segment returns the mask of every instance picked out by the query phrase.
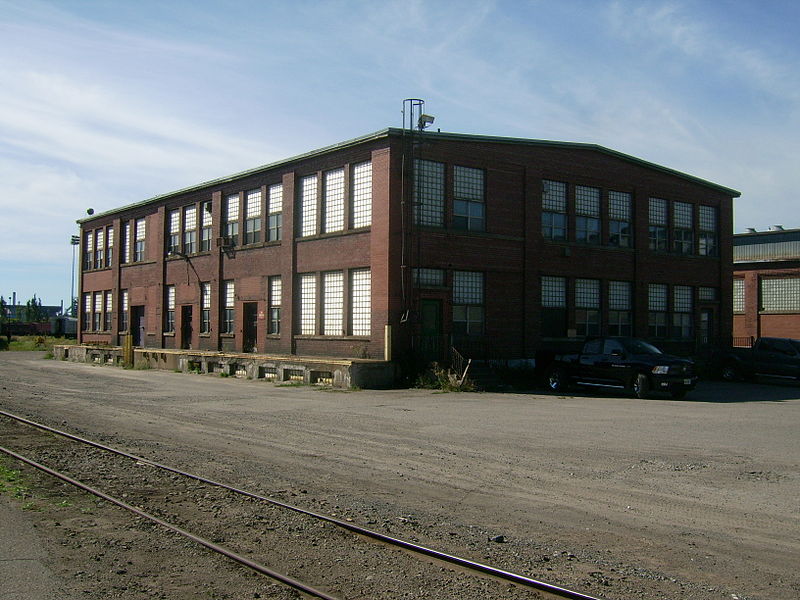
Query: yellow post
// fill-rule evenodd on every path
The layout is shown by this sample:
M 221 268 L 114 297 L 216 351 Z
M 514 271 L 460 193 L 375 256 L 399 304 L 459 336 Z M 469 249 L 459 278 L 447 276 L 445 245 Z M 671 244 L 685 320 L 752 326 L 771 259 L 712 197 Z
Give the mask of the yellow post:
M 392 326 L 388 324 L 385 325 L 384 340 L 384 360 L 388 362 L 392 360 Z

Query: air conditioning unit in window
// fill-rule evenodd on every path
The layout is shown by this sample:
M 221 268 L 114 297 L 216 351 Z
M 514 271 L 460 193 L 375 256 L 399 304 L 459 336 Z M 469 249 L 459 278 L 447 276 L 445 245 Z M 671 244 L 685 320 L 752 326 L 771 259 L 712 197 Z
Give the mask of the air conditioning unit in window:
M 226 236 L 222 236 L 217 238 L 216 239 L 216 246 L 223 248 L 229 248 L 233 246 L 232 242 L 230 238 Z

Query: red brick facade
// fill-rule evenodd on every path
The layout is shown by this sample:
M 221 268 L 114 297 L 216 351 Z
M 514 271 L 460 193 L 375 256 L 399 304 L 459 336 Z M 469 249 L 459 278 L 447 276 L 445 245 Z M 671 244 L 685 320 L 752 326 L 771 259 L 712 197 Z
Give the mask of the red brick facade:
M 138 329 L 138 344 L 149 347 L 244 351 L 246 334 L 254 337 L 251 349 L 261 353 L 384 358 L 386 325 L 391 326 L 393 360 L 425 353 L 424 335 L 439 337 L 435 350 L 451 342 L 476 352 L 478 347 L 504 357 L 532 357 L 543 340 L 543 321 L 551 315 L 542 309 L 542 277 L 555 277 L 565 285 L 564 340 L 580 334 L 582 325 L 576 322 L 576 282 L 591 284 L 598 294 L 591 327 L 604 333 L 609 329 L 611 282 L 624 282 L 631 292 L 631 334 L 649 337 L 648 285 L 665 285 L 667 315 L 678 309 L 672 290 L 677 286 L 690 295 L 689 320 L 680 334 L 719 336 L 731 331 L 732 200 L 739 192 L 593 145 L 416 132 L 410 145 L 408 132 L 390 130 L 81 220 L 84 254 L 89 232 L 113 230 L 112 265 L 82 262 L 80 339 L 86 343 L 120 344 L 121 334 Z M 239 242 L 233 249 L 216 246 L 223 234 L 223 204 L 228 196 L 247 192 L 260 189 L 265 199 L 270 185 L 283 184 L 282 240 L 265 242 L 267 214 L 261 214 L 261 242 L 244 246 L 245 210 L 239 213 Z M 322 234 L 327 207 L 319 200 L 315 235 L 299 234 L 301 181 L 306 176 L 325 173 L 344 168 L 344 228 Z M 206 201 L 211 201 L 213 230 L 211 249 L 168 256 L 169 212 L 195 205 L 199 216 Z M 423 201 L 411 194 L 412 179 L 405 170 L 416 159 L 442 166 L 441 226 L 418 225 L 414 214 Z M 459 218 L 454 179 L 454 168 L 466 167 L 483 178 L 482 198 L 471 205 L 484 219 L 471 231 L 455 225 Z M 545 180 L 566 183 L 565 240 L 547 240 L 543 235 L 542 199 Z M 371 161 L 371 221 L 368 226 L 351 228 L 353 165 Z M 323 273 L 342 272 L 341 299 L 344 323 L 340 335 L 324 335 Z M 610 245 L 609 191 L 629 194 L 631 248 Z M 351 281 L 366 268 L 370 274 L 369 334 L 352 335 Z M 580 216 L 575 191 L 588 188 L 599 198 L 595 239 L 581 244 L 576 233 Z M 299 278 L 300 274 L 317 274 L 315 333 L 301 333 Z M 691 251 L 680 256 L 672 251 L 674 202 L 693 212 Z M 664 249 L 650 250 L 648 199 L 665 199 L 669 208 Z M 123 264 L 123 224 L 146 218 L 145 257 Z M 269 334 L 268 280 L 273 275 L 282 278 L 281 334 Z M 701 205 L 715 214 L 714 251 L 701 256 L 698 225 Z M 454 280 L 476 272 L 483 288 L 461 307 L 453 289 Z M 234 281 L 233 333 L 222 333 L 224 281 Z M 200 286 L 211 284 L 210 330 L 201 334 Z M 174 286 L 174 331 L 166 332 L 167 286 Z M 443 279 L 435 284 L 415 282 L 414 270 L 425 268 Z M 104 294 L 102 326 L 95 331 L 96 293 Z M 120 313 L 123 289 L 128 293 L 127 319 Z M 254 327 L 245 323 L 245 312 L 255 317 Z M 664 337 L 675 338 L 671 324 Z M 110 312 L 105 303 L 105 293 L 111 296 Z

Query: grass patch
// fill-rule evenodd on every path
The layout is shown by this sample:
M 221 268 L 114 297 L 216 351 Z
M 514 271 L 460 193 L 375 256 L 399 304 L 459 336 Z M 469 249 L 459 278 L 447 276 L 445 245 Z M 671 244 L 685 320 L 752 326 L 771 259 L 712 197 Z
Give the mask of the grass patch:
M 53 345 L 73 345 L 77 343 L 76 339 L 66 338 L 59 338 L 51 336 L 13 336 L 7 347 L 8 351 L 45 351 L 50 353 L 49 358 L 53 358 Z

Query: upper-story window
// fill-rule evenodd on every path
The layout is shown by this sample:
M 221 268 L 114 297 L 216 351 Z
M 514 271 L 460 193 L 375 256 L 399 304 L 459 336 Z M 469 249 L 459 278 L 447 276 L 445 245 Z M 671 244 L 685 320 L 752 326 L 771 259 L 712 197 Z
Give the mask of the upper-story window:
M 631 194 L 623 192 L 609 191 L 608 197 L 609 239 L 609 245 L 619 247 L 632 247 L 631 206 L 632 205 Z
M 103 268 L 104 264 L 105 250 L 105 232 L 102 228 L 95 231 L 95 253 L 94 268 L 98 269 Z
M 209 251 L 211 247 L 211 241 L 213 236 L 212 201 L 204 201 L 201 206 L 201 226 L 200 251 Z
M 745 280 L 741 278 L 735 278 L 733 281 L 733 313 L 745 313 Z
M 283 188 L 282 184 L 274 184 L 269 187 L 268 211 L 267 238 L 268 241 L 279 241 L 282 237 L 282 215 L 283 193 Z
M 83 270 L 90 270 L 93 268 L 94 252 L 94 231 L 87 231 L 84 235 Z
M 668 206 L 666 200 L 658 198 L 649 198 L 649 227 L 648 231 L 649 245 L 649 250 L 660 251 L 667 251 L 668 247 L 668 231 L 667 226 L 668 222 L 667 218 Z
M 445 201 L 445 167 L 443 163 L 426 160 L 416 159 L 414 165 L 413 213 L 415 224 L 439 227 L 444 227 Z
M 547 180 L 543 180 L 542 211 L 542 234 L 545 239 L 555 241 L 567 241 L 567 183 Z
M 109 226 L 106 231 L 106 267 L 111 267 L 113 264 L 113 257 L 114 235 L 114 231 L 113 226 Z
M 240 201 L 239 194 L 232 194 L 226 198 L 225 221 L 223 235 L 227 240 L 227 245 L 235 246 L 238 245 L 239 225 L 239 207 Z
M 353 166 L 352 171 L 352 194 L 351 227 L 354 228 L 366 227 L 371 225 L 372 204 L 372 165 L 370 160 Z
M 121 232 L 121 263 L 126 264 L 131 262 L 131 221 L 126 221 L 122 223 Z
M 139 262 L 145 259 L 146 226 L 146 221 L 143 217 L 135 220 L 134 257 L 133 255 L 134 262 Z
M 699 208 L 699 240 L 698 253 L 703 256 L 718 256 L 718 251 L 717 233 L 718 225 L 718 212 L 716 207 L 701 205 Z
M 474 231 L 485 231 L 485 181 L 484 170 L 480 169 L 460 166 L 454 166 L 454 181 L 453 228 Z
M 318 176 L 316 174 L 304 177 L 300 180 L 300 236 L 306 236 L 316 235 L 317 231 L 317 207 L 318 185 Z
M 323 194 L 323 231 L 327 233 L 344 230 L 344 203 L 345 199 L 344 176 L 344 169 L 340 168 L 324 173 L 323 178 L 324 193 Z
M 694 205 L 687 203 L 677 201 L 673 203 L 673 249 L 676 253 L 684 255 L 692 254 L 694 249 L 694 244 L 693 211 Z
M 197 252 L 197 209 L 195 204 L 183 208 L 183 252 L 186 254 L 193 254 Z
M 169 228 L 167 244 L 167 255 L 180 253 L 181 226 L 180 219 L 181 214 L 179 209 L 169 211 L 168 220 L 168 226 Z
M 600 244 L 600 189 L 598 188 L 579 185 L 575 187 L 575 209 L 576 213 L 575 234 L 577 242 L 591 244 Z
M 260 189 L 256 189 L 246 193 L 245 228 L 245 235 L 244 244 L 253 244 L 261 241 L 261 226 L 262 204 L 262 193 Z

